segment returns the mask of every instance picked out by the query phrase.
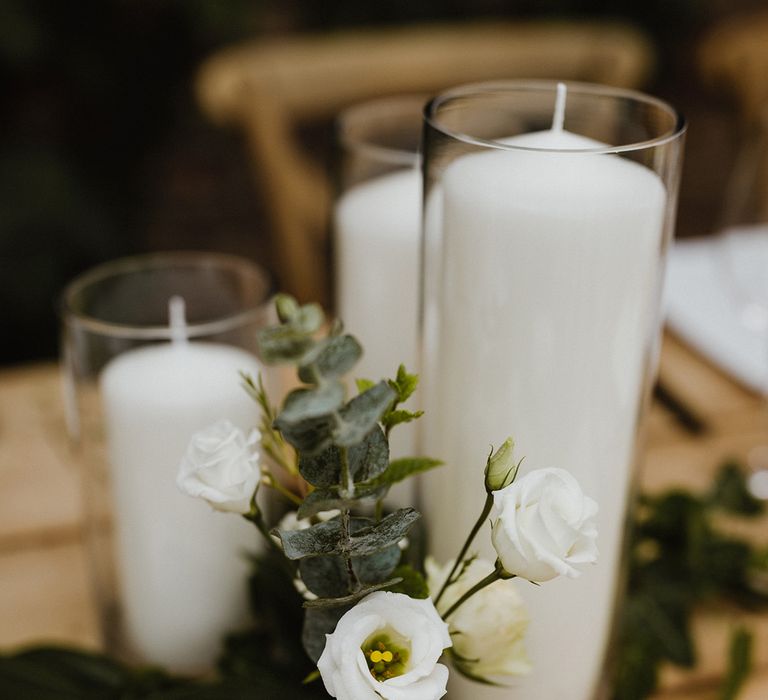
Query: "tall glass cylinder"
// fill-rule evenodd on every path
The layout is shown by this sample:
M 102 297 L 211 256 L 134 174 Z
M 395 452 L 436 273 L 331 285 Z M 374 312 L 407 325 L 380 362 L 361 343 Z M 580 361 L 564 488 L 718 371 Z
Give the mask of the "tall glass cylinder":
M 253 526 L 229 514 L 214 512 L 205 502 L 182 494 L 176 486 L 177 469 L 193 434 L 224 418 L 248 433 L 258 422 L 258 408 L 241 387 L 240 371 L 257 376 L 262 367 L 256 356 L 256 331 L 265 321 L 268 281 L 259 268 L 237 257 L 207 253 L 177 253 L 142 256 L 107 263 L 74 280 L 64 292 L 62 354 L 70 430 L 82 456 L 88 539 L 106 649 L 129 659 L 158 664 L 186 673 L 209 669 L 220 651 L 222 635 L 245 624 L 247 610 L 248 553 L 258 548 Z
M 365 354 L 356 369 L 357 376 L 378 379 L 394 376 L 401 362 L 411 371 L 416 369 L 419 302 L 419 272 L 421 209 L 421 181 L 419 148 L 425 96 L 402 95 L 377 99 L 350 107 L 337 120 L 338 162 L 338 189 L 334 209 L 334 242 L 336 311 L 348 330 L 360 338 L 365 348 Z M 413 454 L 415 447 L 414 427 L 405 425 L 392 433 L 392 454 L 397 457 Z M 401 486 L 398 492 L 400 500 L 409 500 Z
M 424 452 L 445 459 L 446 466 L 423 479 L 423 507 L 431 530 L 430 549 L 442 561 L 454 556 L 483 505 L 483 463 L 490 447 L 513 435 L 525 470 L 555 466 L 571 471 L 601 509 L 598 517 L 600 561 L 576 580 L 560 579 L 538 586 L 516 581 L 530 615 L 527 645 L 533 671 L 506 689 L 484 688 L 457 679 L 449 690 L 451 699 L 556 698 L 588 700 L 599 696 L 617 592 L 620 586 L 625 525 L 632 488 L 637 426 L 655 365 L 660 324 L 659 303 L 664 258 L 674 221 L 684 130 L 682 118 L 665 103 L 639 93 L 594 85 L 541 82 L 511 82 L 460 87 L 436 97 L 426 108 L 423 337 Z M 488 535 L 479 546 L 482 555 L 494 559 Z

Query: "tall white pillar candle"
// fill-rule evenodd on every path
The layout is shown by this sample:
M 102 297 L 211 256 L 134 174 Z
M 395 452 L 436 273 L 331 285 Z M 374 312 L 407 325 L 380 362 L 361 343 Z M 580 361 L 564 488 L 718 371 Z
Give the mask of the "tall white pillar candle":
M 245 431 L 252 429 L 258 417 L 256 407 L 240 386 L 238 370 L 257 375 L 260 369 L 256 357 L 240 349 L 220 344 L 188 342 L 176 337 L 175 342 L 140 348 L 121 355 L 109 363 L 100 376 L 115 502 L 116 553 L 121 592 L 123 622 L 129 646 L 140 658 L 180 671 L 193 671 L 210 666 L 220 651 L 221 636 L 243 624 L 247 610 L 248 553 L 257 549 L 258 539 L 254 528 L 237 516 L 213 511 L 205 502 L 183 495 L 176 487 L 177 468 L 193 433 L 224 417 Z
M 482 507 L 484 459 L 491 444 L 498 446 L 509 434 L 516 438 L 518 456 L 525 456 L 522 470 L 555 466 L 570 470 L 601 507 L 598 518 L 600 561 L 576 580 L 560 579 L 538 586 L 516 580 L 531 614 L 527 645 L 533 666 L 531 675 L 514 682 L 513 690 L 479 687 L 452 676 L 451 699 L 532 698 L 590 699 L 598 683 L 614 600 L 643 376 L 656 304 L 657 277 L 667 193 L 660 179 L 649 169 L 614 155 L 523 150 L 530 149 L 591 149 L 602 144 L 556 129 L 506 139 L 521 150 L 492 150 L 461 156 L 448 166 L 429 206 L 440 208 L 442 275 L 431 303 L 440 306 L 439 323 L 433 330 L 435 356 L 429 356 L 431 382 L 425 400 L 425 453 L 444 458 L 447 466 L 424 478 L 425 515 L 432 533 L 431 551 L 443 561 L 454 556 Z M 488 528 L 478 538 L 478 550 L 493 561 Z
M 337 298 L 337 312 L 348 330 L 360 339 L 364 347 L 364 356 L 354 370 L 355 376 L 376 379 L 394 376 L 399 365 L 403 362 L 410 371 L 416 371 L 418 359 L 417 341 L 418 325 L 421 188 L 421 173 L 415 167 L 380 176 L 352 187 L 341 196 L 335 207 Z M 392 457 L 412 455 L 415 449 L 415 433 L 413 424 L 400 426 L 392 432 Z

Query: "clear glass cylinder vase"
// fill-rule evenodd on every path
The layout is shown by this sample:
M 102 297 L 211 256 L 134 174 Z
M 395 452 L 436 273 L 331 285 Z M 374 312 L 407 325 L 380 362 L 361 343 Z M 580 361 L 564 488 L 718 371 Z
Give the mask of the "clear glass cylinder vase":
M 423 108 L 428 98 L 418 95 L 396 95 L 357 104 L 343 111 L 337 119 L 337 187 L 333 218 L 334 235 L 335 299 L 336 311 L 348 330 L 360 338 L 366 351 L 355 370 L 356 376 L 377 380 L 394 376 L 401 362 L 412 372 L 418 363 L 419 263 L 421 236 L 421 180 L 419 147 L 421 138 Z M 404 425 L 392 434 L 392 456 L 401 457 L 414 454 L 415 446 L 414 425 Z M 394 500 L 405 506 L 412 500 L 407 486 L 399 485 L 393 493 Z
M 257 266 L 234 256 L 209 253 L 169 253 L 126 258 L 100 266 L 74 280 L 62 294 L 62 357 L 69 428 L 82 463 L 86 523 L 95 592 L 105 650 L 128 660 L 161 665 L 177 672 L 198 672 L 210 668 L 220 652 L 223 635 L 245 624 L 247 611 L 248 552 L 255 552 L 259 544 L 252 526 L 231 514 L 214 512 L 206 502 L 183 495 L 176 485 L 177 469 L 193 434 L 224 418 L 248 433 L 258 423 L 258 408 L 242 388 L 241 371 L 256 377 L 262 368 L 257 356 L 256 332 L 265 322 L 269 281 Z
M 431 532 L 430 551 L 443 562 L 454 556 L 484 503 L 483 470 L 488 448 L 513 435 L 524 473 L 535 468 L 562 467 L 576 476 L 585 492 L 597 501 L 600 561 L 575 580 L 562 578 L 536 586 L 516 580 L 530 615 L 526 644 L 533 670 L 504 689 L 476 686 L 452 674 L 451 700 L 531 698 L 589 700 L 601 696 L 615 604 L 621 585 L 625 527 L 633 484 L 637 427 L 647 396 L 658 350 L 660 293 L 665 252 L 673 230 L 684 130 L 683 119 L 665 103 L 639 93 L 595 85 L 516 81 L 459 87 L 434 98 L 425 110 L 425 187 L 423 333 L 423 450 L 447 463 L 423 480 L 423 510 Z M 478 546 L 483 556 L 495 560 L 488 530 Z

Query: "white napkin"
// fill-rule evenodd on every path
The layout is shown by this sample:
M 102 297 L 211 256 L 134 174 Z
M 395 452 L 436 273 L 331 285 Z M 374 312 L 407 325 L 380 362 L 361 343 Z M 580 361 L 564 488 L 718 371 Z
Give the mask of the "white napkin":
M 768 226 L 731 228 L 720 235 L 701 239 L 688 239 L 675 242 L 669 256 L 665 289 L 666 322 L 672 330 L 700 353 L 747 387 L 757 391 L 768 390 Z

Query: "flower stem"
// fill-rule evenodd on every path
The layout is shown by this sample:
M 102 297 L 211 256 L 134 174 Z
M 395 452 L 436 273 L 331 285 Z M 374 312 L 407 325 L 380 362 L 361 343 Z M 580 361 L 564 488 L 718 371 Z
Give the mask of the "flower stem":
M 360 588 L 360 582 L 354 569 L 351 557 L 346 550 L 351 543 L 350 522 L 350 512 L 348 508 L 341 508 L 341 519 L 342 545 L 344 549 L 343 557 L 349 581 L 349 589 L 352 594 Z M 340 477 L 341 493 L 347 498 L 353 497 L 354 492 L 354 487 L 349 470 L 348 447 L 340 447 L 341 472 Z
M 476 593 L 494 582 L 503 578 L 501 573 L 497 568 L 486 577 L 480 581 L 463 595 L 442 615 L 442 619 L 445 621 L 462 605 L 471 597 Z
M 302 499 L 281 484 L 279 480 L 270 473 L 268 471 L 265 475 L 267 479 L 265 483 L 270 487 L 274 489 L 294 504 L 299 507 L 302 503 Z
M 453 579 L 457 571 L 461 565 L 471 545 L 490 512 L 493 504 L 493 497 L 488 493 L 481 514 L 473 527 L 458 556 L 450 573 L 433 603 L 437 605 L 448 587 L 453 583 Z

